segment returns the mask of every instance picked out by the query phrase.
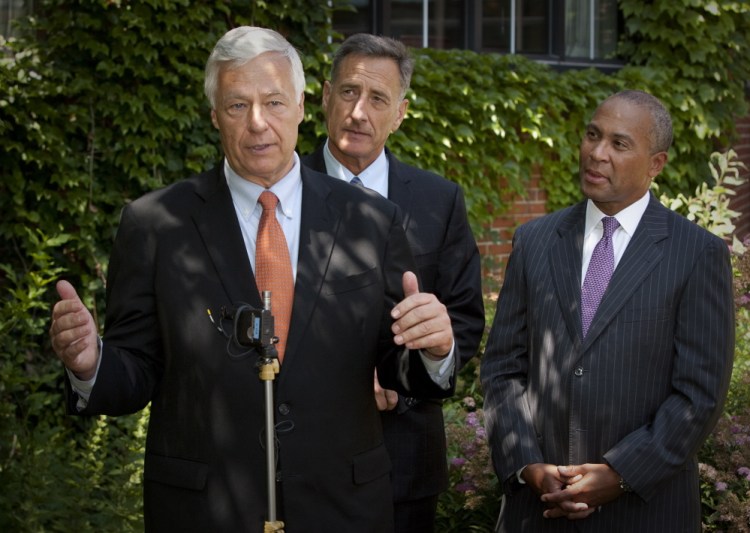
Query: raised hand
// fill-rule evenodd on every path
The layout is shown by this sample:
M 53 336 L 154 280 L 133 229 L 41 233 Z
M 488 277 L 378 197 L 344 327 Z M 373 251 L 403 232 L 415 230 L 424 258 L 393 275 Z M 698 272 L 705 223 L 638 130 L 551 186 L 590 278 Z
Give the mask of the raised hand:
M 57 291 L 61 299 L 54 306 L 52 312 L 52 321 L 49 332 L 53 349 L 65 366 L 73 372 L 79 379 L 86 380 L 93 378 L 96 371 L 99 353 L 97 329 L 92 315 L 80 299 L 75 289 L 69 282 L 61 280 L 56 285 Z
M 431 293 L 419 292 L 418 284 L 416 275 L 411 272 L 405 272 L 402 279 L 405 298 L 395 306 L 391 313 L 394 323 L 391 328 L 394 335 L 394 342 L 398 345 L 403 345 L 410 349 L 420 349 L 436 359 L 443 358 L 449 354 L 453 345 L 453 334 L 450 317 L 447 312 L 447 308 Z

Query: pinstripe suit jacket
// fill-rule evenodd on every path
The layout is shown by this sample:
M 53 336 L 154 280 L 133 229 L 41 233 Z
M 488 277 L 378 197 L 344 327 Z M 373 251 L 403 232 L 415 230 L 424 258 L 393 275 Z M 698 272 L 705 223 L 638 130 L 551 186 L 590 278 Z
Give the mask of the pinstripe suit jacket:
M 696 453 L 720 415 L 728 386 L 734 347 L 734 316 L 731 267 L 726 243 L 664 207 L 652 196 L 647 209 L 615 271 L 586 337 L 582 340 L 580 311 L 581 261 L 586 202 L 582 203 L 520 226 L 514 237 L 514 245 L 481 369 L 487 425 L 495 470 L 506 491 L 497 530 L 507 532 L 583 531 L 700 532 L 700 506 Z M 542 518 L 543 505 L 530 488 L 513 482 L 518 468 L 538 462 L 556 464 L 609 463 L 634 489 L 582 521 Z

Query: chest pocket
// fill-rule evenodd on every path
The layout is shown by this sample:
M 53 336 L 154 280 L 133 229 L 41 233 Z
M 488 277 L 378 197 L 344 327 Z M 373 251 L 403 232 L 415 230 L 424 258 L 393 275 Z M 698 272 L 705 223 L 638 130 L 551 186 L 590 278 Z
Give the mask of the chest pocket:
M 348 292 L 355 291 L 374 284 L 378 283 L 379 279 L 377 268 L 373 268 L 363 272 L 342 278 L 326 280 L 323 291 L 325 295 L 342 294 Z

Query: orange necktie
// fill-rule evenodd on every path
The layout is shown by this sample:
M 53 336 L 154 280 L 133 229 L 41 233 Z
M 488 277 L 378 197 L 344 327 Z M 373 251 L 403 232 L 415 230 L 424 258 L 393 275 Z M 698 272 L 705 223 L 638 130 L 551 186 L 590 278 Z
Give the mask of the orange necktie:
M 256 242 L 256 278 L 257 286 L 261 294 L 266 290 L 271 291 L 271 311 L 274 317 L 275 334 L 280 339 L 276 346 L 280 363 L 282 362 L 287 342 L 293 300 L 294 284 L 290 257 L 289 252 L 284 234 L 275 214 L 276 208 L 279 201 L 276 195 L 269 191 L 264 191 L 258 199 L 263 208 L 258 230 Z

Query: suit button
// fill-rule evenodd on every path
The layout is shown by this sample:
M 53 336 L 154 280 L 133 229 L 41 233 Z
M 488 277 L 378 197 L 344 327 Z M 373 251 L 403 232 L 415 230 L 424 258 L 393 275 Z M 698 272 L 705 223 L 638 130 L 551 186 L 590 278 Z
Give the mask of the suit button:
M 290 411 L 290 408 L 288 404 L 284 403 L 283 403 L 278 406 L 278 410 L 280 414 L 284 415 L 288 415 Z
M 584 372 L 584 371 L 583 367 L 580 367 L 580 366 L 575 369 L 574 374 L 576 377 L 580 377 L 583 376 Z

